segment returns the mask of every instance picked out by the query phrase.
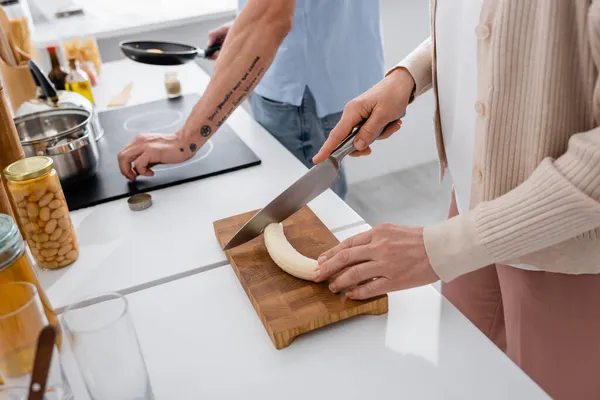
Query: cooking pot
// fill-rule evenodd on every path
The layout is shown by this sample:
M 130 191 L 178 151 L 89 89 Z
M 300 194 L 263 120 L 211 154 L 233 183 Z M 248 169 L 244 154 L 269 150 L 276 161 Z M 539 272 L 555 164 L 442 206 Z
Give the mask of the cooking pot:
M 24 116 L 38 112 L 48 110 L 59 108 L 81 108 L 91 113 L 92 133 L 95 140 L 99 140 L 104 133 L 99 118 L 97 111 L 93 104 L 86 98 L 82 95 L 76 92 L 56 90 L 53 85 L 34 61 L 30 60 L 28 63 L 31 74 L 36 86 L 37 97 L 24 102 L 15 113 L 16 117 Z
M 16 117 L 14 120 L 26 157 L 35 156 L 47 156 L 53 159 L 55 169 L 63 186 L 68 186 L 86 179 L 92 176 L 96 173 L 99 163 L 99 151 L 92 132 L 91 119 L 91 112 L 78 108 L 61 108 L 37 112 L 24 116 Z

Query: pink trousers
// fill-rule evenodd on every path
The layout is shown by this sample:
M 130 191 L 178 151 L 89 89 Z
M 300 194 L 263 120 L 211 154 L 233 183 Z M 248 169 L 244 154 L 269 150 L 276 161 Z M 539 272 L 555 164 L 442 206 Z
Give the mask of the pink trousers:
M 536 271 L 527 271 L 504 265 L 492 265 L 464 275 L 442 285 L 442 293 L 451 302 L 552 397 L 557 400 L 568 399 L 600 399 L 600 275 L 570 275 Z M 456 203 L 453 195 L 449 218 L 457 214 Z

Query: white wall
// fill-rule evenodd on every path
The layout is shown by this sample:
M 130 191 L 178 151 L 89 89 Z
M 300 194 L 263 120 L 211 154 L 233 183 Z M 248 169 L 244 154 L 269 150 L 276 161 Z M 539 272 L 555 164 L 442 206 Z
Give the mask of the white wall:
M 374 143 L 372 156 L 355 159 L 349 158 L 346 162 L 347 172 L 349 183 L 360 181 L 435 160 L 436 156 L 433 131 L 433 99 L 430 92 L 410 106 L 404 119 L 402 129 L 391 138 L 383 142 Z M 383 29 L 386 68 L 390 68 L 418 45 L 429 33 L 428 2 L 423 0 L 381 0 L 381 14 Z M 127 39 L 151 39 L 177 41 L 202 46 L 206 39 L 208 31 L 229 19 L 228 18 L 219 20 L 124 37 L 100 40 L 99 45 L 103 60 L 110 61 L 123 57 L 118 48 L 118 42 Z M 198 61 L 198 64 L 208 72 L 212 72 L 212 61 Z
M 433 98 L 431 92 L 416 100 L 408 109 L 401 130 L 391 138 L 383 142 L 377 142 L 372 146 L 373 152 L 370 157 L 350 158 L 346 163 L 349 183 L 368 179 L 398 170 L 404 169 L 435 160 L 436 156 L 433 128 Z M 429 30 L 428 1 L 400 0 L 381 0 L 381 13 L 384 41 L 384 50 L 386 62 L 386 69 L 391 68 L 428 36 Z

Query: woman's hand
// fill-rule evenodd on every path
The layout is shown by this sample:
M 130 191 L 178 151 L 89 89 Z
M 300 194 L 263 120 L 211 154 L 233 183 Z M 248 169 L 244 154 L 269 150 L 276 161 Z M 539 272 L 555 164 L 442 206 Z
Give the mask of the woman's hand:
M 147 176 L 153 176 L 154 174 L 150 167 L 159 164 L 174 164 L 182 162 L 192 157 L 194 153 L 188 149 L 185 149 L 179 138 L 176 134 L 140 134 L 118 154 L 118 160 L 121 173 L 131 181 L 134 181 L 138 175 Z
M 365 121 L 354 140 L 354 144 L 358 151 L 351 154 L 353 156 L 363 156 L 371 153 L 369 146 L 376 136 L 387 124 L 391 123 L 381 134 L 378 139 L 386 139 L 401 128 L 401 123 L 399 119 L 404 114 L 415 84 L 411 75 L 405 68 L 398 68 L 366 92 L 346 104 L 341 118 L 338 124 L 334 127 L 325 143 L 312 160 L 316 164 L 327 159 L 333 151 L 350 133 L 354 127 Z
M 347 239 L 335 247 L 326 252 L 319 257 L 319 267 L 314 276 L 316 282 L 322 282 L 331 278 L 329 287 L 331 291 L 335 293 L 344 291 L 347 296 L 352 299 L 366 299 L 393 291 L 426 285 L 440 280 L 430 265 L 423 240 L 423 229 L 389 224 L 384 224 L 370 230 Z

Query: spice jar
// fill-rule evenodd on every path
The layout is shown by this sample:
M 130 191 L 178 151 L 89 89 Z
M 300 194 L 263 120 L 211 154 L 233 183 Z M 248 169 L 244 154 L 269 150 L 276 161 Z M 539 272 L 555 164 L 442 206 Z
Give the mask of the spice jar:
M 4 214 L 0 214 L 0 284 L 19 282 L 27 282 L 36 286 L 48 321 L 60 330 L 56 314 L 52 308 L 48 299 L 44 291 L 39 282 L 33 266 L 28 256 L 25 251 L 25 244 L 14 220 L 9 216 Z M 61 343 L 57 335 L 57 345 Z
M 48 157 L 38 156 L 17 161 L 4 169 L 4 175 L 8 183 L 9 194 L 17 208 L 17 214 L 22 224 L 27 242 L 34 257 L 39 267 L 46 269 L 55 269 L 65 267 L 71 264 L 79 257 L 79 247 L 57 172 L 53 169 L 53 160 Z
M 171 71 L 167 71 L 169 72 L 165 72 L 165 88 L 167 93 L 167 97 L 171 99 L 171 98 L 175 98 L 181 96 L 181 83 L 177 72 Z

